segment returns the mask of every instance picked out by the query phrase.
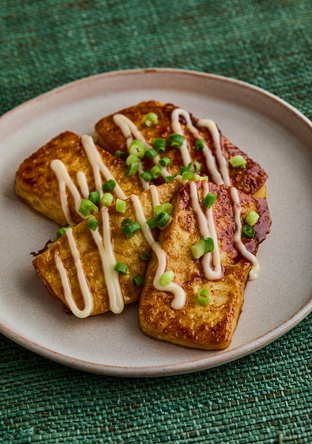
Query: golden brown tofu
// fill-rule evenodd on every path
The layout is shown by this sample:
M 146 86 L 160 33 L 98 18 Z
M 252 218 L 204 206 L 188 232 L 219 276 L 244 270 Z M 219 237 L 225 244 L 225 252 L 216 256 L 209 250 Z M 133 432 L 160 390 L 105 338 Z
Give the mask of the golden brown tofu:
M 142 102 L 137 105 L 127 108 L 101 119 L 95 126 L 96 132 L 98 133 L 100 145 L 113 154 L 118 150 L 122 151 L 128 155 L 128 147 L 127 149 L 128 135 L 126 138 L 120 128 L 114 121 L 115 114 L 122 114 L 132 121 L 147 143 L 152 145 L 153 138 L 163 138 L 168 140 L 171 133 L 175 133 L 172 122 L 173 111 L 179 108 L 172 104 L 162 104 L 156 101 L 150 101 L 148 102 Z M 220 139 L 221 151 L 227 162 L 229 164 L 229 159 L 240 154 L 247 162 L 245 168 L 233 168 L 229 165 L 229 172 L 232 185 L 246 194 L 258 197 L 265 197 L 265 182 L 268 176 L 258 163 L 255 162 L 233 144 L 220 132 Z M 190 130 L 184 117 L 180 116 L 178 120 L 186 139 L 188 152 L 191 160 L 199 162 L 201 166 L 200 174 L 209 176 L 209 180 L 216 182 L 212 176 L 213 168 L 208 169 L 205 157 L 204 152 L 195 150 L 195 143 L 198 137 Z M 167 142 L 166 152 L 159 157 L 167 156 L 172 162 L 167 168 L 170 175 L 178 174 L 182 165 L 184 164 L 182 159 L 180 149 L 171 147 Z M 216 158 L 216 148 L 210 132 L 206 127 L 198 126 L 199 120 L 190 114 L 189 116 L 190 122 L 198 133 L 199 137 L 205 141 L 214 158 Z M 152 112 L 158 115 L 158 124 L 150 127 L 145 125 L 144 116 Z M 143 159 L 144 170 L 150 170 L 154 165 L 153 161 L 149 159 Z M 155 183 L 162 183 L 164 178 L 160 177 Z M 135 140 L 135 134 L 131 134 Z M 218 168 L 218 160 L 216 164 Z
M 142 287 L 137 288 L 132 279 L 139 275 L 145 276 L 148 261 L 141 259 L 140 254 L 143 250 L 152 252 L 140 229 L 127 240 L 120 223 L 127 218 L 135 222 L 135 216 L 132 202 L 129 198 L 126 202 L 126 210 L 124 214 L 117 212 L 115 205 L 108 208 L 111 241 L 116 262 L 121 262 L 129 266 L 127 275 L 119 274 L 119 280 L 123 298 L 125 304 L 138 301 L 141 293 Z M 44 252 L 36 257 L 33 262 L 34 267 L 38 276 L 44 283 L 48 291 L 53 298 L 61 301 L 70 312 L 69 304 L 65 297 L 64 286 L 58 269 L 56 265 L 56 255 L 59 255 L 68 277 L 68 281 L 74 301 L 79 310 L 84 310 L 84 302 L 82 290 L 78 277 L 73 251 L 70 246 L 67 232 L 55 242 Z M 93 301 L 93 309 L 90 315 L 104 313 L 110 310 L 110 302 L 100 253 L 91 231 L 87 226 L 87 219 L 73 228 L 71 232 L 75 241 L 82 267 Z M 159 199 L 161 203 L 169 202 L 181 186 L 180 181 L 176 180 L 158 187 Z M 148 220 L 154 216 L 152 200 L 150 191 L 145 191 L 138 196 L 142 205 L 145 214 Z M 103 236 L 102 211 L 92 217 L 98 221 L 97 231 Z M 156 237 L 158 229 L 154 229 Z
M 16 185 L 15 192 L 20 198 L 38 212 L 62 226 L 82 222 L 82 218 L 76 210 L 74 198 L 67 185 L 65 191 L 66 200 L 65 207 L 68 208 L 69 215 L 67 219 L 62 205 L 60 195 L 60 182 L 51 167 L 51 162 L 57 159 L 63 163 L 71 181 L 76 190 L 78 200 L 86 197 L 78 181 L 78 172 L 85 177 L 87 187 L 90 192 L 97 190 L 94 172 L 83 146 L 81 137 L 71 132 L 67 131 L 56 137 L 22 162 L 16 174 Z M 96 146 L 103 163 L 118 183 L 127 197 L 133 193 L 138 194 L 143 191 L 138 176 L 126 176 L 127 165 L 100 147 Z M 102 174 L 102 181 L 107 182 Z
M 174 282 L 182 287 L 185 292 L 186 302 L 182 309 L 172 309 L 173 294 L 169 292 L 156 290 L 153 283 L 157 267 L 157 259 L 153 253 L 145 277 L 145 285 L 140 299 L 139 318 L 141 328 L 148 335 L 158 339 L 189 347 L 209 350 L 226 348 L 230 342 L 238 320 L 243 301 L 243 293 L 251 266 L 251 262 L 242 255 L 234 241 L 236 226 L 234 219 L 235 211 L 229 187 L 209 184 L 210 192 L 214 193 L 217 197 L 213 205 L 213 217 L 216 230 L 221 257 L 221 265 L 222 277 L 218 280 L 209 280 L 205 278 L 202 258 L 194 259 L 190 248 L 202 238 L 199 227 L 197 216 L 194 210 L 190 193 L 190 181 L 177 194 L 174 200 L 174 211 L 172 221 L 159 236 L 159 241 L 167 257 L 166 269 L 174 271 Z M 238 191 L 241 208 L 241 221 L 243 225 L 248 212 L 254 210 L 261 216 L 254 226 L 255 234 L 251 240 L 242 236 L 242 241 L 249 252 L 255 255 L 258 249 L 259 243 L 263 241 L 270 228 L 270 218 L 266 200 L 253 198 Z M 210 291 L 210 300 L 208 306 L 203 306 L 198 303 L 198 291 L 201 287 Z M 206 208 L 203 204 L 203 193 L 204 181 L 196 182 L 200 207 L 205 212 Z

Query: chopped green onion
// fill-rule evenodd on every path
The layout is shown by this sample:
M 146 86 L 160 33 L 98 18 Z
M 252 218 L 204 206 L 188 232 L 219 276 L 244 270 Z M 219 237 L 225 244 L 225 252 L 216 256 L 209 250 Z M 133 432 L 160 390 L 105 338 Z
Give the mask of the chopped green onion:
M 194 180 L 195 176 L 193 172 L 190 172 L 187 171 L 183 172 L 182 176 L 182 180 Z
M 197 139 L 195 143 L 195 150 L 198 151 L 203 151 L 205 146 L 203 139 Z
M 202 289 L 198 290 L 198 303 L 203 306 L 207 306 L 209 303 L 209 290 L 208 290 L 205 288 L 200 288 Z
M 134 155 L 135 154 L 131 154 L 127 157 L 126 162 L 126 163 L 129 167 L 130 164 L 134 162 L 138 162 L 139 160 L 138 156 Z
M 133 280 L 135 283 L 136 287 L 140 287 L 144 285 L 144 279 L 142 275 L 140 273 L 139 275 L 133 278 Z
M 160 177 L 161 176 L 161 172 L 160 168 L 156 165 L 151 168 L 151 173 L 154 179 L 156 179 Z
M 148 261 L 149 260 L 151 256 L 149 252 L 145 250 L 141 252 L 140 255 L 141 259 L 145 261 Z
M 207 208 L 211 208 L 211 207 L 215 201 L 217 196 L 214 194 L 210 192 L 205 196 L 204 200 L 203 198 L 203 203 Z
M 140 162 L 138 161 L 136 162 L 134 162 L 130 163 L 126 172 L 126 176 L 132 176 L 136 174 L 140 165 Z
M 152 148 L 148 150 L 145 153 L 145 157 L 149 159 L 151 159 L 157 156 L 158 154 L 158 152 L 154 149 Z
M 169 214 L 164 211 L 161 211 L 157 216 L 147 221 L 147 223 L 150 229 L 152 229 L 156 227 L 160 227 L 161 228 L 165 226 L 169 221 L 170 217 Z
M 255 230 L 249 225 L 244 225 L 242 229 L 242 232 L 246 238 L 250 239 L 254 237 L 255 233 Z
M 116 201 L 116 211 L 124 214 L 126 210 L 126 202 L 124 200 L 118 199 Z
M 173 175 L 175 176 L 166 176 L 165 179 L 165 183 L 168 183 L 174 180 L 177 176 L 178 175 Z
M 167 286 L 173 281 L 174 277 L 174 272 L 170 270 L 168 270 L 161 276 L 159 281 L 160 285 L 165 286 Z
M 122 227 L 126 227 L 128 226 L 132 224 L 130 223 L 132 223 L 130 219 L 124 219 L 121 223 L 121 227 L 124 228 Z
M 129 153 L 139 158 L 141 158 L 144 156 L 146 149 L 144 145 L 141 141 L 137 140 L 133 140 L 130 145 L 128 149 Z
M 59 228 L 61 229 L 57 230 L 56 234 L 57 236 L 57 240 L 66 233 L 66 232 L 68 228 L 72 228 L 76 225 L 68 225 L 70 226 Z
M 83 199 L 81 202 L 80 206 L 78 211 L 86 217 L 92 215 L 90 214 L 95 214 L 99 211 L 96 205 L 92 203 L 89 199 Z
M 87 227 L 93 231 L 95 231 L 97 228 L 98 224 L 98 220 L 97 220 L 92 217 L 91 216 L 88 220 L 87 225 Z
M 195 259 L 198 259 L 205 254 L 205 243 L 201 238 L 201 240 L 192 246 L 191 249 L 192 254 Z
M 115 157 L 119 158 L 121 159 L 125 157 L 125 153 L 121 151 L 117 150 L 115 153 Z
M 189 168 L 186 166 L 182 166 L 180 169 L 180 175 L 181 175 L 185 172 L 190 172 Z
M 156 205 L 154 208 L 154 216 L 156 216 L 162 211 L 164 211 L 170 215 L 172 214 L 173 210 L 173 205 L 170 203 L 168 202 L 160 205 Z
M 112 179 L 110 180 L 102 185 L 103 189 L 104 190 L 108 192 L 112 190 L 116 187 L 116 183 L 115 180 Z
M 140 172 L 140 176 L 144 181 L 149 182 L 153 179 L 153 176 L 151 172 L 147 170 L 145 171 L 141 173 Z
M 136 221 L 135 221 L 129 225 L 122 228 L 124 233 L 125 234 L 127 239 L 128 239 L 134 234 L 141 229 L 141 228 L 138 222 Z
M 212 252 L 214 249 L 214 242 L 212 238 L 210 237 L 206 237 L 208 238 L 203 238 L 202 241 L 204 241 L 205 245 L 205 254 L 208 253 Z
M 252 226 L 256 224 L 259 218 L 259 214 L 258 214 L 254 211 L 250 211 L 246 216 L 245 221 L 248 225 Z
M 184 136 L 177 134 L 170 134 L 168 143 L 170 144 L 168 145 L 175 147 L 179 147 L 183 145 L 185 138 Z
M 196 180 L 208 180 L 208 176 L 197 176 Z
M 154 138 L 152 144 L 155 148 L 158 153 L 162 153 L 165 152 L 166 148 L 166 139 L 158 138 Z
M 129 266 L 121 262 L 117 262 L 114 268 L 114 270 L 118 272 L 126 275 L 127 273 L 127 271 Z
M 158 122 L 158 116 L 154 113 L 148 113 L 145 117 L 145 122 L 146 126 L 150 127 L 156 125 Z
M 93 204 L 94 202 L 94 204 L 99 202 L 100 200 L 100 192 L 98 191 L 93 191 L 95 192 L 90 192 L 88 198 Z
M 167 157 L 163 157 L 163 158 L 159 160 L 159 164 L 164 167 L 166 167 L 170 165 L 171 164 L 171 160 Z
M 191 171 L 195 172 L 199 172 L 201 170 L 201 166 L 199 162 L 195 161 L 196 162 L 190 162 L 188 165 L 188 169 Z
M 100 202 L 101 205 L 104 206 L 110 206 L 112 203 L 113 199 L 113 195 L 110 193 L 104 193 L 104 194 L 101 199 Z
M 232 157 L 229 161 L 229 162 L 233 168 L 237 168 L 240 167 L 244 168 L 246 167 L 246 163 L 247 161 L 240 155 L 239 155 Z

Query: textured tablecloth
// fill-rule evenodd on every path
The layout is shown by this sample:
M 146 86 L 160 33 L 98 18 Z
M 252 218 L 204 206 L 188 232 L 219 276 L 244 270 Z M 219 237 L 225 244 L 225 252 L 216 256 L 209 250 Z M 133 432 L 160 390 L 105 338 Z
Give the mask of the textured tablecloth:
M 312 0 L 188 0 L 125 1 L 115 0 L 0 0 L 0 115 L 27 100 L 62 84 L 93 74 L 115 70 L 145 67 L 169 67 L 202 71 L 237 78 L 261 87 L 285 99 L 308 117 L 312 117 L 311 86 L 312 64 Z M 32 353 L 0 335 L 0 442 L 7 443 L 187 443 L 312 443 L 312 414 L 311 365 L 312 328 L 310 316 L 285 336 L 253 355 L 215 369 L 183 376 L 149 379 L 124 379 L 94 375 L 67 368 Z

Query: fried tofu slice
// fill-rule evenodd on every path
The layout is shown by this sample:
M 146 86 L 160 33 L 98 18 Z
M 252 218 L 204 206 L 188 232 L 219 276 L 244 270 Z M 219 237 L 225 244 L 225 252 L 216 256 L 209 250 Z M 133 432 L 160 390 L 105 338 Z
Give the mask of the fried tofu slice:
M 229 187 L 209 184 L 209 190 L 217 196 L 216 200 L 213 205 L 213 215 L 221 257 L 222 277 L 218 280 L 206 280 L 201 258 L 196 260 L 192 255 L 191 247 L 198 242 L 201 238 L 197 216 L 193 208 L 190 192 L 190 181 L 178 192 L 174 202 L 174 211 L 171 224 L 160 234 L 159 241 L 167 257 L 166 269 L 174 271 L 174 282 L 184 289 L 186 296 L 186 301 L 183 308 L 176 310 L 172 308 L 173 294 L 165 291 L 156 290 L 153 283 L 157 268 L 157 260 L 154 254 L 151 258 L 145 278 L 145 285 L 141 296 L 139 310 L 139 318 L 140 326 L 144 333 L 155 338 L 188 347 L 210 350 L 215 349 L 224 349 L 229 345 L 238 320 L 243 302 L 243 295 L 251 264 L 240 252 L 234 242 L 234 236 L 236 228 L 234 217 L 234 207 Z M 255 255 L 258 249 L 259 243 L 263 241 L 270 228 L 270 218 L 266 200 L 253 198 L 238 191 L 242 210 L 241 215 L 241 221 L 243 225 L 248 212 L 254 210 L 260 215 L 258 222 L 254 225 L 255 235 L 252 239 L 242 237 L 242 241 L 248 251 Z M 201 287 L 210 291 L 210 300 L 208 306 L 203 306 L 198 303 L 198 291 Z M 196 182 L 200 207 L 206 211 L 203 201 L 203 193 L 204 181 Z
M 140 229 L 127 240 L 120 223 L 127 218 L 135 222 L 135 212 L 130 198 L 126 202 L 126 212 L 123 214 L 116 211 L 116 206 L 108 207 L 110 234 L 113 250 L 116 261 L 129 265 L 127 275 L 119 274 L 119 278 L 124 304 L 128 304 L 139 300 L 142 287 L 136 287 L 133 278 L 139 275 L 144 276 L 149 262 L 141 259 L 140 255 L 142 251 L 152 252 Z M 70 312 L 70 308 L 65 296 L 64 286 L 58 269 L 56 265 L 56 254 L 60 257 L 68 277 L 68 281 L 74 301 L 79 310 L 84 310 L 84 302 L 82 290 L 78 277 L 73 251 L 70 246 L 67 232 L 44 252 L 36 257 L 33 261 L 33 265 L 38 276 L 43 282 L 50 295 L 55 299 L 61 301 L 66 311 Z M 82 267 L 83 272 L 93 299 L 93 309 L 90 315 L 105 313 L 111 309 L 107 285 L 102 264 L 100 253 L 91 231 L 87 226 L 89 220 L 85 220 L 71 229 L 76 244 Z M 181 186 L 181 182 L 177 179 L 169 183 L 161 185 L 158 190 L 160 204 L 170 201 Z M 147 219 L 154 217 L 151 191 L 145 191 L 138 196 Z M 98 221 L 97 230 L 103 235 L 102 211 L 92 217 Z M 157 228 L 152 231 L 157 235 Z
M 23 161 L 16 174 L 16 185 L 15 189 L 16 195 L 35 210 L 62 226 L 79 223 L 84 219 L 76 210 L 73 194 L 66 185 L 66 203 L 69 217 L 66 216 L 60 195 L 60 183 L 55 173 L 51 167 L 51 162 L 56 159 L 61 160 L 67 171 L 73 187 L 77 189 L 77 195 L 80 200 L 87 197 L 88 192 L 97 190 L 94 172 L 83 146 L 81 137 L 71 132 L 67 131 L 58 135 L 32 155 Z M 133 194 L 138 194 L 143 191 L 138 176 L 126 176 L 127 165 L 119 159 L 97 145 L 96 147 L 104 164 L 120 186 L 127 197 Z M 78 181 L 78 173 L 84 175 L 88 191 L 83 192 Z M 102 175 L 103 183 L 107 180 Z
M 177 132 L 172 123 L 173 112 L 179 108 L 171 103 L 164 104 L 156 101 L 148 101 L 122 110 L 116 113 L 103 118 L 94 126 L 98 136 L 100 145 L 113 154 L 118 150 L 128 155 L 129 134 L 126 138 L 121 129 L 114 121 L 114 116 L 120 114 L 127 117 L 136 127 L 148 144 L 152 146 L 153 138 L 163 138 L 168 140 L 170 134 Z M 220 141 L 221 151 L 228 164 L 230 158 L 240 155 L 247 161 L 245 168 L 233 168 L 229 165 L 229 172 L 232 186 L 245 193 L 257 197 L 265 197 L 265 183 L 268 176 L 261 166 L 250 158 L 231 142 L 215 127 L 217 136 L 220 133 Z M 199 138 L 204 140 L 216 161 L 216 168 L 220 167 L 217 159 L 215 142 L 213 142 L 212 134 L 208 128 L 199 125 L 205 124 L 204 119 L 199 120 L 184 110 L 178 119 L 183 133 L 186 139 L 190 160 L 199 162 L 201 167 L 200 174 L 207 175 L 212 182 L 219 183 L 213 177 L 213 168 L 208 169 L 204 151 L 195 151 L 195 142 Z M 167 168 L 170 175 L 180 174 L 180 169 L 184 164 L 179 148 L 173 148 L 167 142 L 166 152 L 159 157 L 167 156 L 172 162 Z M 147 114 L 152 112 L 158 116 L 158 123 L 153 126 L 147 126 L 144 119 Z M 143 159 L 144 170 L 150 170 L 154 165 L 153 160 Z M 185 120 L 185 116 L 190 120 L 189 122 L 198 134 L 198 138 L 190 129 L 190 124 Z M 154 183 L 161 183 L 165 180 L 161 177 Z M 138 138 L 132 132 L 133 139 Z

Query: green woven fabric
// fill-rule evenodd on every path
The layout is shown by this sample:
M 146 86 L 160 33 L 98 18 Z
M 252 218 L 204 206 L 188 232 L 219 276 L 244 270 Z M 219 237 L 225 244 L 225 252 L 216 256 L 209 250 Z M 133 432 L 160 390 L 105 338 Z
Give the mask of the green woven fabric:
M 312 2 L 308 0 L 171 0 L 159 0 L 155 2 L 110 0 L 1 0 L 0 5 L 0 115 L 27 100 L 62 84 L 93 74 L 115 70 L 145 67 L 167 67 L 197 70 L 236 78 L 259 86 L 285 99 L 312 119 L 311 90 L 312 46 Z M 201 443 L 312 443 L 312 410 L 311 369 L 312 329 L 310 316 L 285 336 L 253 355 L 219 368 L 189 375 L 163 378 L 130 380 L 92 375 L 64 367 L 32 353 L 0 335 L 0 442 L 7 443 Z

